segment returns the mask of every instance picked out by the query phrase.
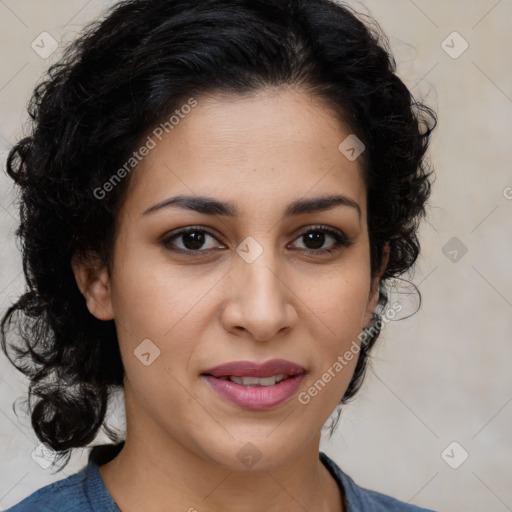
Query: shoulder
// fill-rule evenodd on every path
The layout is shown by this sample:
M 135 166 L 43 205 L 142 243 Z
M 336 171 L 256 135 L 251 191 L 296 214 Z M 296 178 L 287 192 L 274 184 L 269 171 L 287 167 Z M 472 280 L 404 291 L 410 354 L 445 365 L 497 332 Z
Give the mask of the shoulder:
M 60 480 L 41 488 L 5 512 L 120 512 L 119 508 L 105 486 L 98 467 L 110 460 L 120 451 L 124 443 L 116 445 L 102 445 L 93 447 L 89 455 L 88 464 L 80 471 L 64 479 Z
M 82 470 L 66 478 L 52 483 L 39 489 L 5 512 L 52 512 L 65 511 L 88 512 L 92 511 L 88 500 L 84 491 L 84 483 L 86 475 L 86 467 Z
M 99 465 L 107 461 L 120 450 L 121 444 L 113 447 L 107 446 L 98 446 L 93 448 L 90 453 L 88 463 L 82 470 L 64 479 L 57 481 L 39 489 L 6 512 L 120 512 L 119 508 L 105 486 L 99 470 Z
M 347 512 L 436 512 L 432 510 L 423 508 L 404 502 L 387 495 L 361 487 L 354 482 L 354 480 L 341 470 L 337 464 L 324 453 L 320 451 L 320 458 L 344 490 L 347 508 Z

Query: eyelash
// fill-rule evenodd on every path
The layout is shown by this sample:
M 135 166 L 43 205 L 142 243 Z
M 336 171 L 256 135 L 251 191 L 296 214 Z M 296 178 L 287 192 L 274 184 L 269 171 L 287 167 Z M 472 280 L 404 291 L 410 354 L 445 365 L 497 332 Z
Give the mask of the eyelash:
M 351 246 L 353 242 L 339 232 L 325 226 L 320 225 L 311 227 L 297 236 L 296 240 L 310 233 L 325 233 L 333 237 L 335 241 L 329 249 L 299 249 L 298 252 L 318 256 L 330 254 Z M 199 256 L 203 253 L 207 253 L 214 249 L 198 250 L 193 251 L 185 249 L 178 249 L 170 247 L 171 242 L 186 234 L 197 232 L 205 233 L 216 240 L 218 239 L 213 234 L 206 230 L 197 226 L 192 226 L 181 230 L 162 240 L 161 242 L 165 249 L 182 254 L 194 256 Z

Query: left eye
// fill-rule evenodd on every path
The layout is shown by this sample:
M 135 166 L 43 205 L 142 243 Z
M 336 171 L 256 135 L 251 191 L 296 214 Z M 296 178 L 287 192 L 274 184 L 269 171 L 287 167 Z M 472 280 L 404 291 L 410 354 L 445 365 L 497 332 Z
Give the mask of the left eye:
M 305 232 L 298 237 L 299 241 L 301 239 L 305 241 L 305 243 L 312 244 L 314 248 L 306 247 L 301 250 L 313 253 L 315 252 L 324 253 L 330 253 L 343 247 L 348 247 L 350 244 L 349 240 L 343 235 L 329 229 L 321 228 L 317 228 Z M 330 246 L 330 248 L 324 249 L 320 249 L 319 246 L 324 246 L 326 235 L 335 241 Z
M 319 227 L 310 229 L 299 235 L 295 240 L 301 240 L 306 244 L 310 244 L 314 247 L 297 248 L 299 252 L 318 254 L 330 253 L 353 244 L 342 233 L 326 228 Z M 196 255 L 201 252 L 207 252 L 215 248 L 214 246 L 203 248 L 207 238 L 217 240 L 215 236 L 203 229 L 192 227 L 177 232 L 171 236 L 162 241 L 162 245 L 166 248 L 174 252 Z M 326 235 L 335 241 L 327 248 L 320 248 L 325 245 Z M 177 247 L 175 240 L 182 240 L 182 247 Z M 224 245 L 218 248 L 226 248 Z

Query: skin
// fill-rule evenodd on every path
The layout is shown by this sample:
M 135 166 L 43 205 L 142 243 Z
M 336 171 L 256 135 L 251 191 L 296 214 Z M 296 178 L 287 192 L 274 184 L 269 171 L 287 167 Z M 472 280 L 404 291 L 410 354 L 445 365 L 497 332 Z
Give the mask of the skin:
M 73 262 L 75 277 L 91 314 L 100 319 L 115 321 L 126 376 L 124 386 L 127 426 L 126 445 L 115 459 L 99 468 L 106 486 L 123 512 L 177 510 L 258 512 L 262 511 L 343 511 L 341 490 L 318 458 L 321 429 L 346 391 L 357 360 L 353 359 L 305 406 L 295 396 L 271 410 L 257 411 L 243 409 L 227 402 L 211 390 L 200 374 L 209 368 L 228 361 L 284 359 L 301 364 L 307 372 L 298 392 L 308 390 L 346 351 L 367 324 L 378 302 L 378 282 L 387 261 L 386 251 L 382 270 L 371 276 L 365 187 L 360 159 L 349 161 L 337 148 L 351 132 L 330 109 L 298 89 L 266 89 L 247 96 L 210 95 L 197 98 L 198 104 L 144 159 L 132 173 L 127 195 L 119 216 L 111 274 L 95 260 Z M 208 196 L 235 203 L 240 211 L 237 217 L 212 216 L 176 207 L 164 208 L 146 216 L 141 214 L 156 203 L 179 194 Z M 340 206 L 324 211 L 283 218 L 284 207 L 294 200 L 341 193 L 359 204 L 361 215 L 351 206 Z M 163 246 L 161 241 L 179 228 L 197 226 L 208 231 L 202 246 L 184 237 L 173 240 L 176 248 L 205 251 L 196 255 L 181 255 Z M 323 256 L 317 249 L 334 248 L 335 240 L 326 232 L 324 241 L 315 242 L 301 236 L 320 224 L 342 231 L 353 243 Z M 241 258 L 235 250 L 249 235 L 261 246 L 263 252 L 252 264 Z M 133 352 L 147 338 L 160 349 L 160 356 L 146 367 Z M 236 453 L 249 442 L 256 446 L 262 458 L 252 467 L 245 466 Z M 300 252 L 309 248 L 317 254 Z

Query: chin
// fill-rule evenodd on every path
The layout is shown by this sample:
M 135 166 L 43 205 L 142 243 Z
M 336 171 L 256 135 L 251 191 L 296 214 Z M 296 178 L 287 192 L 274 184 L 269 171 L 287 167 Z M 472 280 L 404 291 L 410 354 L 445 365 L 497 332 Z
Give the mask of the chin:
M 283 437 L 276 435 L 272 440 L 272 434 L 269 435 L 275 426 L 269 429 L 267 425 L 263 433 L 260 428 L 252 435 L 246 430 L 243 436 L 238 435 L 226 436 L 225 442 L 212 440 L 203 452 L 206 457 L 213 463 L 231 471 L 266 471 L 273 470 L 289 463 L 296 455 L 300 448 L 297 444 L 290 444 L 290 436 Z M 214 445 L 216 450 L 211 451 Z

